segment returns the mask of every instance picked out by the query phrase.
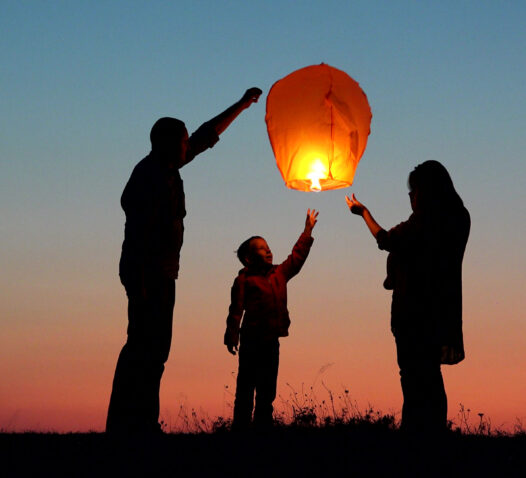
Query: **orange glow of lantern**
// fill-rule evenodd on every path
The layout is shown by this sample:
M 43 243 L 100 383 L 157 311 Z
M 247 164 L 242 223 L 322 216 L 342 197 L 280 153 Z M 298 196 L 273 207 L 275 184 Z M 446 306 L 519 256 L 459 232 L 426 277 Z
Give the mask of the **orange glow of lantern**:
M 288 188 L 305 191 L 318 191 L 336 189 L 351 186 L 357 166 L 366 148 L 372 115 L 366 95 L 355 80 L 342 71 L 322 63 L 300 69 L 274 83 L 267 97 L 266 112 L 265 118 L 269 137 L 279 170 Z

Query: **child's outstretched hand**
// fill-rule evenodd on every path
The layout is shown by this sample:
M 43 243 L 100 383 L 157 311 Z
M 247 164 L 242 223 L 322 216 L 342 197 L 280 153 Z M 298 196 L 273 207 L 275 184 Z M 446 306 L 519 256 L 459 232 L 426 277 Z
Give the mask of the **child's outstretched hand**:
M 312 230 L 317 222 L 317 219 L 319 212 L 313 209 L 312 211 L 308 209 L 305 223 L 305 227 L 304 232 L 309 235 L 311 234 Z

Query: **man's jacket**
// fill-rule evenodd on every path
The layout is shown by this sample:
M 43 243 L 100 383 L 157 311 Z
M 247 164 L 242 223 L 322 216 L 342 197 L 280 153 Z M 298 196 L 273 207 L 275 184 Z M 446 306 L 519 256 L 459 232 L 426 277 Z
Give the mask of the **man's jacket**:
M 136 165 L 121 197 L 121 204 L 126 216 L 125 231 L 119 270 L 122 283 L 126 285 L 132 282 L 142 281 L 149 275 L 174 279 L 178 278 L 180 252 L 183 242 L 183 219 L 186 215 L 183 182 L 179 173 L 179 169 L 190 162 L 197 155 L 214 145 L 218 140 L 217 133 L 205 123 L 188 139 L 188 149 L 184 161 L 177 165 L 168 165 L 152 152 Z

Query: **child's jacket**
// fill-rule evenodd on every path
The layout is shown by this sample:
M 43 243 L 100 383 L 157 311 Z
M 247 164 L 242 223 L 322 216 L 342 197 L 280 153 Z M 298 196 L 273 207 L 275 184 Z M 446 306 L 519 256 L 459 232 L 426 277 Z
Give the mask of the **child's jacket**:
M 247 266 L 241 270 L 235 280 L 231 290 L 231 301 L 224 340 L 225 345 L 238 346 L 240 330 L 243 340 L 263 340 L 287 336 L 290 323 L 289 313 L 287 307 L 287 282 L 300 271 L 309 253 L 313 241 L 312 237 L 302 233 L 288 258 L 279 265 L 274 265 L 265 273 L 258 271 L 251 271 Z M 242 317 L 243 322 L 240 328 Z

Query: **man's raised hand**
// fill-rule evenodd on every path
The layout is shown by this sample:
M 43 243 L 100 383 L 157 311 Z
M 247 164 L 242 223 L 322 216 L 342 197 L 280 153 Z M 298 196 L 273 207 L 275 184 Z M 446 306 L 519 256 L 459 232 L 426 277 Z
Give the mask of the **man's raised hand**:
M 242 98 L 241 101 L 244 104 L 245 108 L 250 106 L 252 103 L 256 103 L 262 93 L 261 89 L 256 87 L 252 87 L 252 88 L 247 89 Z

